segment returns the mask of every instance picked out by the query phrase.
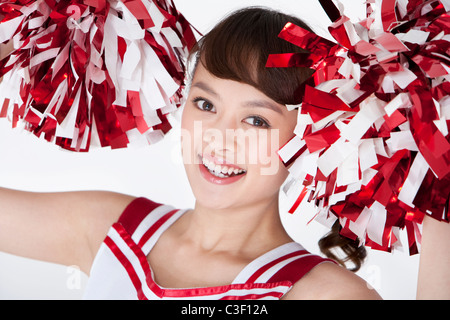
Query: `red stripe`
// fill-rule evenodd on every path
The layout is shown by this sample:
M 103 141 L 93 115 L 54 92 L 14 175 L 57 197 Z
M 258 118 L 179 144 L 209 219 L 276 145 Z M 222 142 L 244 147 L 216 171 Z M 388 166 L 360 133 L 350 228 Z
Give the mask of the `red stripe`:
M 303 200 L 306 195 L 308 191 L 307 187 L 304 187 L 299 196 L 294 204 L 288 212 L 291 214 L 293 214 L 297 209 Z
M 240 296 L 234 295 L 236 296 L 225 296 L 220 299 L 221 300 L 257 300 L 269 296 L 279 298 L 285 293 L 279 292 L 266 292 L 268 293 L 260 294 L 252 294 Z
M 256 288 L 266 289 L 270 289 L 274 287 L 285 286 L 289 287 L 292 283 L 285 281 L 274 283 L 258 283 L 236 284 L 222 286 L 187 289 L 163 289 L 154 282 L 153 277 L 147 277 L 147 283 L 149 287 L 157 296 L 161 297 L 165 296 L 170 297 L 180 297 L 178 298 L 197 296 L 206 296 L 220 294 L 232 290 L 248 290 Z M 133 266 L 129 260 L 111 238 L 107 236 L 104 242 L 108 246 L 115 256 L 123 266 L 127 272 L 136 290 L 139 300 L 145 300 L 149 299 L 145 295 L 142 289 L 142 283 Z M 115 228 L 125 242 L 136 255 L 139 259 L 141 265 L 147 275 L 151 270 L 145 256 L 141 250 L 135 250 L 139 249 L 123 228 L 119 225 L 114 225 Z M 281 297 L 283 293 L 275 292 L 269 292 L 262 294 L 252 294 L 241 296 L 226 296 L 220 299 L 234 300 L 239 299 L 256 299 L 268 296 Z
M 325 259 L 321 257 L 316 255 L 308 256 L 302 259 L 298 259 L 291 262 L 285 266 L 281 269 L 268 280 L 268 282 L 284 280 L 289 280 L 293 284 L 300 280 L 304 276 L 316 266 L 326 261 L 335 262 L 329 259 Z
M 283 281 L 276 283 L 257 283 L 235 284 L 212 287 L 195 288 L 179 289 L 165 289 L 163 294 L 167 297 L 180 297 L 178 298 L 197 296 L 207 296 L 216 295 L 220 294 L 225 293 L 231 290 L 249 290 L 257 288 L 262 289 L 270 289 L 281 286 L 290 287 L 291 283 L 287 281 Z
M 150 290 L 156 295 L 160 297 L 164 296 L 164 290 L 155 283 L 153 279 L 153 273 L 147 258 L 140 247 L 137 245 L 122 225 L 118 224 L 112 225 L 119 234 L 123 240 L 138 259 L 139 262 L 143 270 L 146 277 L 146 282 Z M 142 286 L 136 290 L 141 290 L 141 295 L 145 296 L 142 290 Z
M 180 211 L 176 209 L 169 212 L 163 216 L 150 227 L 141 238 L 139 241 L 138 245 L 139 247 L 143 247 L 143 246 L 163 224 L 177 212 Z
M 160 298 L 164 296 L 171 297 L 187 298 L 195 296 L 207 296 L 225 293 L 231 290 L 247 290 L 257 288 L 269 290 L 275 287 L 282 286 L 289 287 L 293 284 L 289 281 L 269 281 L 269 283 L 256 283 L 234 284 L 222 286 L 199 288 L 175 289 L 163 289 L 154 281 L 152 271 L 147 259 L 141 248 L 133 240 L 125 227 L 118 223 L 112 226 L 137 258 L 143 270 L 146 277 L 146 283 L 151 291 Z M 136 290 L 139 300 L 149 299 L 145 295 L 142 289 L 143 282 L 139 277 L 130 261 L 108 235 L 104 241 L 118 260 L 123 266 L 128 274 Z M 271 291 L 262 294 L 234 295 L 225 296 L 220 299 L 259 299 L 267 296 L 282 297 L 283 293 Z M 284 256 L 267 264 L 252 275 L 252 278 L 256 278 L 263 273 L 273 265 L 283 260 L 296 255 L 308 253 L 302 250 Z M 153 231 L 149 231 L 142 237 L 147 239 L 151 237 L 158 228 L 178 210 L 173 210 L 159 219 L 155 224 L 158 224 Z
M 118 222 L 123 225 L 129 234 L 133 234 L 138 226 L 147 215 L 161 205 L 161 204 L 152 201 L 146 198 L 140 197 L 132 201 L 125 209 L 119 219 Z
M 150 272 L 150 268 L 148 263 L 147 258 L 143 253 L 140 247 L 138 247 L 127 231 L 122 225 L 118 224 L 114 224 L 113 227 L 116 230 L 123 240 L 138 259 L 141 266 L 145 274 L 147 274 Z
M 246 283 L 253 283 L 260 276 L 270 268 L 280 262 L 295 256 L 308 254 L 309 253 L 305 250 L 299 250 L 286 255 L 279 258 L 268 263 L 259 269 L 251 276 L 249 278 Z
M 137 292 L 139 300 L 147 300 L 147 297 L 143 293 L 142 288 L 142 284 L 139 278 L 130 262 L 114 242 L 108 235 L 103 242 L 110 248 L 110 249 L 115 256 L 123 266 L 127 272 Z

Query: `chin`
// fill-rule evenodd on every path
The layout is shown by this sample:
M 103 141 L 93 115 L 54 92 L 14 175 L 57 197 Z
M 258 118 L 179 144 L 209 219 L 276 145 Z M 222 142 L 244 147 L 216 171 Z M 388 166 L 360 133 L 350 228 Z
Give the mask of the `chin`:
M 194 196 L 196 200 L 196 204 L 200 205 L 205 208 L 209 208 L 213 210 L 217 210 L 226 209 L 239 205 L 242 201 L 242 196 L 245 195 L 243 190 L 234 186 L 227 185 L 223 186 L 211 185 L 201 182 L 203 183 L 197 183 L 191 186 Z

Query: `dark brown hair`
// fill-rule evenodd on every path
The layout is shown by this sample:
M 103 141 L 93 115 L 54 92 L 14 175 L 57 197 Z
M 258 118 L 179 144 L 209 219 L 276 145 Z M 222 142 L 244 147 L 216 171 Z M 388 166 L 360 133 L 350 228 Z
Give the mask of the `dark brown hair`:
M 305 23 L 297 18 L 286 15 L 282 13 L 259 7 L 250 7 L 236 11 L 216 25 L 206 36 L 201 39 L 191 52 L 196 54 L 198 59 L 211 74 L 219 78 L 238 81 L 252 86 L 264 93 L 273 100 L 281 104 L 299 104 L 297 91 L 299 87 L 313 72 L 307 68 L 266 68 L 266 64 L 269 54 L 276 53 L 305 52 L 306 51 L 277 37 L 287 22 L 292 22 L 308 30 L 310 29 Z
M 295 105 L 300 103 L 299 98 L 302 85 L 311 75 L 312 71 L 307 68 L 266 68 L 266 64 L 269 54 L 280 53 L 305 52 L 304 50 L 278 37 L 280 32 L 288 22 L 292 23 L 310 31 L 312 30 L 300 19 L 269 9 L 258 7 L 250 7 L 236 11 L 223 20 L 198 42 L 191 52 L 191 56 L 195 56 L 195 64 L 200 63 L 213 75 L 219 78 L 237 81 L 253 86 L 278 103 Z M 348 261 L 353 262 L 354 270 L 359 269 L 365 256 L 365 250 L 363 246 L 359 247 L 357 243 L 341 236 L 337 224 L 329 234 L 320 240 L 319 244 L 322 252 L 329 257 L 344 265 Z M 336 247 L 342 249 L 346 257 L 341 258 L 332 252 Z

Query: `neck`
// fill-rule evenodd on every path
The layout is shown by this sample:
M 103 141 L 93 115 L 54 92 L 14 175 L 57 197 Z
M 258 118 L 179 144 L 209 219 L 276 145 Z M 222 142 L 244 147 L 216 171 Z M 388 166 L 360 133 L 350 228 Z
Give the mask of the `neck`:
M 189 242 L 205 251 L 215 251 L 244 252 L 250 250 L 263 251 L 290 241 L 291 240 L 284 230 L 280 219 L 278 205 L 278 196 L 263 203 L 253 204 L 249 206 L 224 208 L 220 209 L 215 208 L 203 207 L 200 203 L 196 203 L 195 209 L 191 212 L 189 221 L 185 226 L 184 234 Z

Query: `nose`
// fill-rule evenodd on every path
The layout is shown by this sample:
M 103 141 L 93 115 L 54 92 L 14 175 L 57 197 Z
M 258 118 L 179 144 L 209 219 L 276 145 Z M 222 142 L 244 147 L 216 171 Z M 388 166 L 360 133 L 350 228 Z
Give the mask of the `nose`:
M 203 137 L 204 153 L 207 153 L 224 158 L 236 158 L 236 155 L 240 153 L 240 144 L 238 143 L 237 132 L 239 131 L 238 126 L 234 117 L 224 115 L 215 119 L 215 121 L 208 122 L 204 128 Z

